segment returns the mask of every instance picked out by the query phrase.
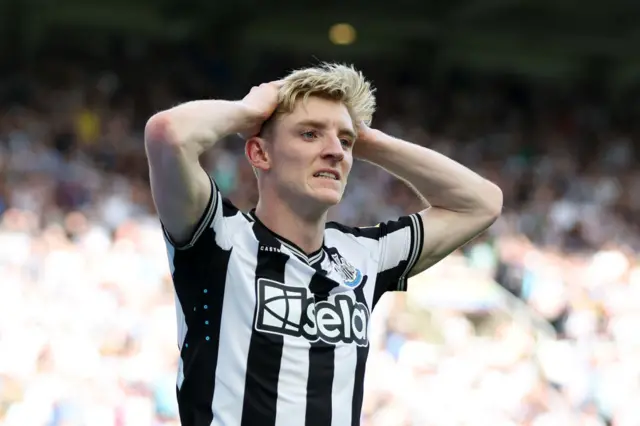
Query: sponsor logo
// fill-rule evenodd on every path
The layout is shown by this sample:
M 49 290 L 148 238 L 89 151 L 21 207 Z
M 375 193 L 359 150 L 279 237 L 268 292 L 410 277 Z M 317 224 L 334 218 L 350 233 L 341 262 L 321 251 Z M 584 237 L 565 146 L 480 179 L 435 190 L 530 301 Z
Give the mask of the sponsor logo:
M 255 329 L 263 332 L 296 337 L 302 337 L 312 342 L 320 340 L 330 344 L 345 343 L 354 343 L 360 346 L 368 346 L 368 327 L 370 312 L 366 305 L 356 302 L 353 294 L 343 294 L 331 295 L 328 300 L 316 302 L 307 289 L 287 286 L 278 282 L 262 278 L 257 281 L 258 288 L 257 309 Z

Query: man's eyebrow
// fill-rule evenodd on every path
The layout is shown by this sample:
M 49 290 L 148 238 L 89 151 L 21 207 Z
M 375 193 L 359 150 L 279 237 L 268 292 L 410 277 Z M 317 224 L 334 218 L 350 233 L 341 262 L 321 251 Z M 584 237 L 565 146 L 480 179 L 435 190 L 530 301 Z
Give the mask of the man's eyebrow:
M 295 125 L 300 126 L 307 126 L 314 127 L 320 129 L 325 129 L 328 127 L 326 123 L 318 120 L 309 119 L 300 121 Z M 353 130 L 349 128 L 339 128 L 339 135 L 347 136 L 355 140 L 357 136 Z

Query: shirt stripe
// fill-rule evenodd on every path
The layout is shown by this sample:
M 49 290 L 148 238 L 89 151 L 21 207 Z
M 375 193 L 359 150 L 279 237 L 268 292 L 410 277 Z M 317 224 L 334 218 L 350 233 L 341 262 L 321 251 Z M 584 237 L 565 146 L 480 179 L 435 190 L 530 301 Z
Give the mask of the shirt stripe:
M 210 424 L 213 419 L 211 403 L 215 389 L 215 380 L 222 309 L 230 252 L 216 245 L 214 231 L 210 227 L 206 227 L 197 240 L 193 240 L 185 249 L 168 251 L 173 255 L 170 259 L 174 271 L 173 276 L 177 301 L 176 305 L 181 310 L 178 314 L 178 323 L 182 331 L 182 343 L 180 349 L 181 367 L 179 373 L 177 395 L 182 420 L 184 424 Z M 196 260 L 202 256 L 206 256 L 214 260 L 213 262 L 200 262 Z
M 307 396 L 306 389 L 309 366 L 308 352 L 310 347 L 310 342 L 306 339 L 286 334 L 283 341 L 284 349 L 282 355 L 278 388 L 277 418 L 275 426 L 305 425 L 305 417 Z M 289 261 L 285 270 L 285 283 L 295 284 L 296 290 L 300 290 L 300 295 L 305 295 L 307 285 L 316 270 L 302 263 Z M 303 316 L 303 312 L 306 308 L 305 300 L 290 300 L 288 307 L 288 318 L 292 324 L 298 324 Z
M 364 395 L 364 382 L 366 367 L 366 362 L 369 351 L 369 345 L 365 346 L 358 346 L 356 350 L 355 369 L 353 377 L 353 391 L 351 405 L 351 426 L 360 426 L 361 412 Z M 363 289 L 366 288 L 366 282 L 355 290 L 356 301 L 369 306 L 365 297 Z M 344 424 L 349 424 L 345 422 Z
M 311 343 L 308 356 L 309 362 L 309 367 L 307 387 L 307 404 L 305 420 L 305 426 L 331 426 L 332 420 L 332 392 L 334 373 L 335 345 L 319 339 Z M 328 300 L 330 291 L 337 286 L 335 282 L 327 278 L 325 273 L 316 272 L 311 279 L 309 285 L 315 304 L 316 328 L 324 327 L 322 315 L 326 312 L 321 308 L 323 302 Z
M 269 426 L 276 424 L 278 392 L 278 382 L 280 371 L 280 365 L 283 349 L 283 336 L 273 333 L 264 333 L 258 332 L 254 329 L 252 335 L 248 353 L 246 378 L 242 413 L 241 426 L 252 426 L 256 425 Z M 265 279 L 272 280 L 277 283 L 283 283 L 285 276 L 285 267 L 289 257 L 282 252 L 262 250 L 262 245 L 260 245 L 257 254 L 257 263 L 255 275 L 256 292 L 259 290 L 259 279 Z M 253 228 L 259 239 L 269 239 L 259 223 L 254 223 Z M 279 248 L 280 244 L 274 239 L 272 244 L 267 248 Z M 265 299 L 265 304 L 269 304 L 269 299 Z M 254 319 L 259 313 L 255 310 Z
M 242 414 L 247 366 L 247 357 L 252 336 L 254 316 L 253 309 L 246 309 L 255 305 L 255 286 L 244 286 L 236 284 L 246 282 L 255 282 L 255 272 L 257 264 L 257 256 L 248 254 L 254 254 L 258 252 L 258 244 L 244 216 L 237 215 L 232 218 L 228 219 L 227 226 L 233 227 L 233 221 L 240 231 L 235 233 L 234 247 L 231 254 L 226 280 L 229 284 L 225 288 L 225 292 L 221 326 L 218 362 L 216 372 L 215 391 L 211 405 L 215 416 L 211 426 L 218 426 L 239 425 Z M 187 424 L 183 422 L 183 426 L 192 426 Z

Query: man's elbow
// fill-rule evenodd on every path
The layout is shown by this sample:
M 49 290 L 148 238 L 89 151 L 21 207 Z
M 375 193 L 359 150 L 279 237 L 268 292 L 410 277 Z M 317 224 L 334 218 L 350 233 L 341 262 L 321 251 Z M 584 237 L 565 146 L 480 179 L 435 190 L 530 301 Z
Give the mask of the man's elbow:
M 503 205 L 503 192 L 497 185 L 485 179 L 485 188 L 483 189 L 479 208 L 491 223 L 495 222 L 499 218 L 502 213 Z
M 176 136 L 172 118 L 168 111 L 162 111 L 152 116 L 146 123 L 144 131 L 144 139 L 146 147 L 149 148 L 159 145 L 166 146 L 175 146 L 179 144 L 179 140 Z

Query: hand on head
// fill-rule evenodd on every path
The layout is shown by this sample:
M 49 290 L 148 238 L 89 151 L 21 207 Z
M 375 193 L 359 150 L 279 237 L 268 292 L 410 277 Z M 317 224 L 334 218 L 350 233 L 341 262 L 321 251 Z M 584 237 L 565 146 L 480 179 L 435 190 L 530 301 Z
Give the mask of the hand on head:
M 245 139 L 255 136 L 259 133 L 264 122 L 271 116 L 278 106 L 279 92 L 284 83 L 283 79 L 266 83 L 263 83 L 259 86 L 254 86 L 246 96 L 241 101 L 248 109 L 251 115 L 247 129 L 240 133 L 240 136 Z
M 375 140 L 376 135 L 374 130 L 365 123 L 366 122 L 360 121 L 357 126 L 357 140 L 353 147 L 353 154 L 355 158 L 363 159 L 363 155 L 367 150 L 368 141 Z

